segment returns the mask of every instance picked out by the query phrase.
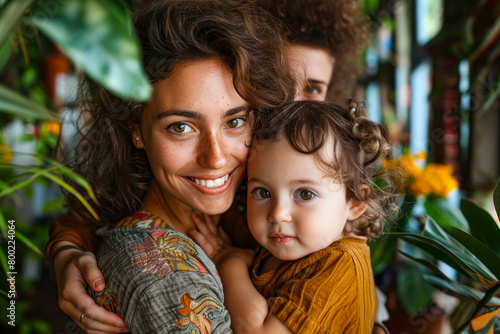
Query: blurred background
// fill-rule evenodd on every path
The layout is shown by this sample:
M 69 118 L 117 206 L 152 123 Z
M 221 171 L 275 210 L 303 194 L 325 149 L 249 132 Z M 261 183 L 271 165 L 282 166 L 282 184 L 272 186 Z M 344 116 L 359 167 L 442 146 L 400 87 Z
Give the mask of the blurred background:
M 479 332 L 479 328 L 498 328 L 499 301 L 495 297 L 499 288 L 500 244 L 497 215 L 500 192 L 494 190 L 500 175 L 500 86 L 500 1 L 493 0 L 359 0 L 370 24 L 371 43 L 362 53 L 356 95 L 363 98 L 370 107 L 370 118 L 386 125 L 398 159 L 395 163 L 408 173 L 407 195 L 401 198 L 402 216 L 391 224 L 396 235 L 387 235 L 371 244 L 373 266 L 378 286 L 386 293 L 390 319 L 386 324 L 392 333 L 424 333 Z M 130 18 L 126 1 L 96 0 L 0 0 L 0 229 L 3 236 L 0 245 L 0 258 L 3 271 L 0 282 L 0 327 L 12 333 L 78 333 L 78 327 L 57 307 L 57 289 L 46 268 L 43 253 L 51 220 L 65 212 L 60 186 L 70 191 L 63 177 L 78 179 L 77 175 L 54 161 L 57 140 L 73 133 L 79 115 L 75 105 L 78 73 L 84 72 L 116 94 L 139 100 L 147 100 L 148 92 L 136 88 L 146 80 L 140 66 L 137 43 L 130 29 Z M 7 277 L 15 276 L 16 328 L 9 325 L 8 309 L 11 289 Z M 16 240 L 15 261 L 8 251 L 8 240 Z M 443 247 L 433 246 L 428 239 L 443 243 L 451 253 L 445 256 Z M 475 318 L 492 325 L 469 326 Z M 466 231 L 474 240 L 454 232 L 453 227 Z M 426 223 L 429 218 L 438 226 L 432 232 Z M 128 80 L 118 80 L 111 73 L 127 76 Z M 424 240 L 410 234 L 423 234 L 429 238 Z M 455 238 L 450 243 L 446 233 L 450 233 Z M 88 194 L 76 194 L 88 200 Z

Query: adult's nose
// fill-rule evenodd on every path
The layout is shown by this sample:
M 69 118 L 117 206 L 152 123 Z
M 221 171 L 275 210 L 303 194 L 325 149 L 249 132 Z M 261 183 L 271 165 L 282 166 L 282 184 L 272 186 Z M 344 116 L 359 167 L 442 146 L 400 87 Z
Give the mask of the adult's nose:
M 212 169 L 219 169 L 224 167 L 229 161 L 229 156 L 227 153 L 227 146 L 225 142 L 223 137 L 219 134 L 215 132 L 210 132 L 200 140 L 198 156 L 198 162 L 201 166 Z
M 268 220 L 271 223 L 277 224 L 288 223 L 292 221 L 291 215 L 290 213 L 290 209 L 285 201 L 281 201 L 278 199 L 273 199 L 272 203 L 270 204 L 272 205 L 271 209 L 269 213 Z

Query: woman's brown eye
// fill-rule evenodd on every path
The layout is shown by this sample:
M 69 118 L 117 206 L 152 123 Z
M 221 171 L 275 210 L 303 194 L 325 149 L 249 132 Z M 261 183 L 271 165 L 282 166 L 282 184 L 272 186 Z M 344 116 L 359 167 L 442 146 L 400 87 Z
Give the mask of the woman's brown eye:
M 233 119 L 232 119 L 227 122 L 227 126 L 230 128 L 237 128 L 237 127 L 242 125 L 244 121 L 244 119 L 240 118 L 235 118 Z
M 173 130 L 178 133 L 180 133 L 185 132 L 186 126 L 187 125 L 180 123 L 178 123 L 173 125 Z

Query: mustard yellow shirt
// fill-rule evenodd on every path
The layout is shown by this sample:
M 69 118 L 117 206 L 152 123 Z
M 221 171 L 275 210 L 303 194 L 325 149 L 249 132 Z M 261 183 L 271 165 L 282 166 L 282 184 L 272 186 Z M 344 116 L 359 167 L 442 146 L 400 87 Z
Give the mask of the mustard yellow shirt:
M 319 251 L 299 260 L 286 262 L 278 268 L 264 273 L 258 272 L 263 264 L 271 255 L 267 250 L 263 249 L 257 256 L 251 267 L 251 274 L 252 282 L 260 293 L 267 299 L 270 311 L 277 317 L 294 333 L 372 333 L 377 307 L 377 298 L 371 265 L 369 248 L 364 240 L 353 238 L 345 238 L 336 242 L 326 249 Z

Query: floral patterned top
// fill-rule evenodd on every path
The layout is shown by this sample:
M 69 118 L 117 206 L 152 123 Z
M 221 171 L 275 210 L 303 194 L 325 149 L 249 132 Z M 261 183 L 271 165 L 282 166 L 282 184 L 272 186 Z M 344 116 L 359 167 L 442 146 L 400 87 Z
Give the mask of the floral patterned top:
M 123 319 L 132 333 L 198 333 L 202 334 L 217 333 L 231 333 L 229 315 L 223 304 L 224 300 L 222 285 L 214 264 L 197 244 L 185 235 L 170 228 L 165 221 L 149 213 L 139 212 L 124 219 L 114 228 L 105 227 L 96 232 L 104 239 L 96 254 L 99 266 L 105 278 L 106 288 L 100 292 L 88 291 L 97 304 L 108 310 L 118 313 Z

